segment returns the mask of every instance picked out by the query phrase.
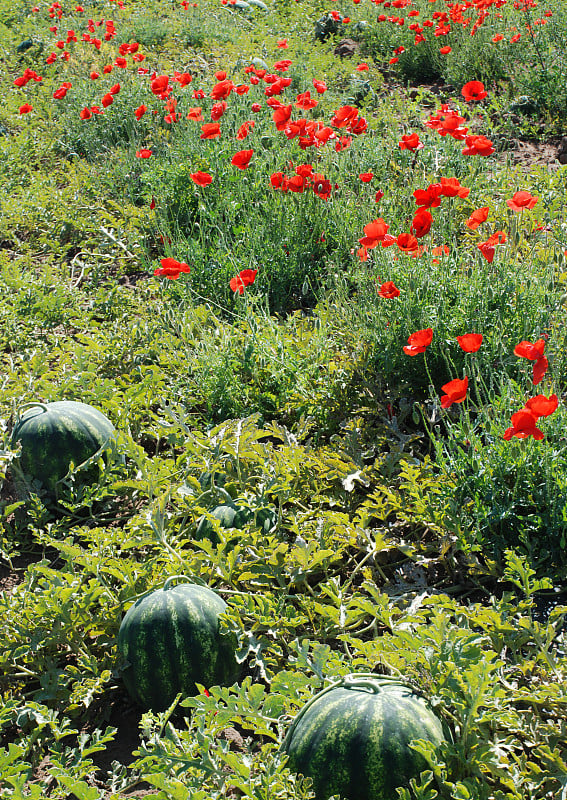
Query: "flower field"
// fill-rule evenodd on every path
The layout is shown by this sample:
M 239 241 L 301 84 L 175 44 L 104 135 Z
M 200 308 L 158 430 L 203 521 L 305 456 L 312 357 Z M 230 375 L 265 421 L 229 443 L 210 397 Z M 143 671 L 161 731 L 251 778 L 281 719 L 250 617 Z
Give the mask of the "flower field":
M 411 737 L 407 760 L 420 766 L 390 790 L 340 795 L 351 800 L 567 800 L 567 334 L 567 219 L 566 214 L 567 10 L 561 0 L 146 0 L 0 1 L 0 289 L 0 692 L 0 798 L 208 800 L 329 800 L 317 773 L 305 777 L 290 758 L 291 724 L 317 692 L 378 679 L 391 688 L 400 680 L 426 702 L 442 735 Z M 204 602 L 213 633 L 178 634 L 198 602 Z M 137 609 L 174 618 L 152 636 L 135 628 Z

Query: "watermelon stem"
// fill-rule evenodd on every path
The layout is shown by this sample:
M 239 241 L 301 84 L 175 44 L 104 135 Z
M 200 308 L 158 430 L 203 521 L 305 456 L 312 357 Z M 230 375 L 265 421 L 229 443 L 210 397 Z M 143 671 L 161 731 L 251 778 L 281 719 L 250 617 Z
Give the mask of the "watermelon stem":
M 360 690 L 370 693 L 378 694 L 384 685 L 397 685 L 406 688 L 412 692 L 423 697 L 422 692 L 417 689 L 406 681 L 402 680 L 395 676 L 383 675 L 377 675 L 373 673 L 352 673 L 346 675 L 330 684 L 321 691 L 312 696 L 310 700 L 304 705 L 294 719 L 293 722 L 289 728 L 280 748 L 280 752 L 285 752 L 288 743 L 291 739 L 294 731 L 298 723 L 310 707 L 322 696 L 337 688 L 342 688 Z
M 174 580 L 179 579 L 184 579 L 187 583 L 192 583 L 192 580 L 187 576 L 183 574 L 176 574 L 168 577 L 163 585 L 163 590 L 166 591 Z
M 23 412 L 27 409 L 33 407 L 39 407 L 45 412 L 49 411 L 47 404 L 39 401 L 32 401 L 23 404 L 17 408 L 16 413 L 18 420 L 23 416 Z

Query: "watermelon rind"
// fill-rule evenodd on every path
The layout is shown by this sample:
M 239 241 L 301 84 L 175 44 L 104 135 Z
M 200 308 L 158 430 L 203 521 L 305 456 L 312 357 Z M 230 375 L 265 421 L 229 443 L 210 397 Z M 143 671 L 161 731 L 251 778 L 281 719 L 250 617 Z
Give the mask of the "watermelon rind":
M 40 481 L 49 490 L 55 489 L 57 482 L 67 475 L 71 462 L 77 467 L 109 445 L 115 432 L 114 427 L 109 419 L 93 406 L 77 401 L 57 401 L 50 403 L 31 404 L 16 421 L 11 437 L 12 446 L 21 445 L 19 464 L 21 471 L 26 477 Z
M 326 800 L 336 794 L 349 800 L 397 800 L 397 787 L 409 786 L 409 780 L 428 767 L 422 756 L 408 746 L 413 739 L 425 739 L 439 746 L 445 739 L 443 725 L 422 695 L 402 681 L 384 676 L 354 674 L 346 676 L 338 683 L 320 692 L 300 711 L 288 731 L 281 748 L 287 756 L 289 769 L 312 779 L 316 800 Z
M 118 636 L 118 650 L 124 663 L 122 677 L 127 690 L 134 701 L 144 708 L 161 711 L 169 707 L 179 692 L 188 697 L 196 693 L 196 682 L 208 687 L 215 685 L 231 685 L 238 677 L 240 670 L 235 657 L 236 647 L 235 637 L 221 634 L 219 628 L 219 616 L 228 608 L 223 599 L 208 587 L 186 583 L 173 586 L 166 582 L 163 588 L 155 590 L 141 598 L 128 609 L 122 621 Z

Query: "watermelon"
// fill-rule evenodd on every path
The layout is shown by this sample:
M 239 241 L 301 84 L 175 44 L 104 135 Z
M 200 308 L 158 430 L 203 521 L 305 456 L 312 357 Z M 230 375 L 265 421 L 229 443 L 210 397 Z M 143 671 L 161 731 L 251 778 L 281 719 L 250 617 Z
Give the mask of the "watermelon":
M 396 787 L 409 786 L 409 780 L 428 767 L 423 757 L 409 747 L 409 742 L 419 737 L 438 745 L 445 739 L 442 725 L 422 696 L 406 684 L 391 677 L 368 674 L 352 674 L 317 694 L 302 708 L 289 729 L 282 745 L 282 752 L 288 755 L 290 769 L 312 779 L 317 800 L 326 800 L 335 793 L 350 800 L 397 800 Z
M 238 678 L 239 668 L 235 656 L 236 642 L 233 636 L 222 636 L 219 632 L 219 615 L 228 608 L 222 598 L 207 587 L 188 583 L 173 586 L 174 575 L 166 581 L 163 587 L 144 596 L 128 609 L 122 621 L 118 636 L 118 650 L 125 664 L 122 675 L 126 688 L 133 700 L 144 708 L 159 711 L 166 709 L 178 694 L 195 695 L 197 682 L 207 687 L 214 685 L 230 685 Z
M 20 467 L 26 477 L 40 480 L 47 490 L 54 490 L 56 483 L 68 473 L 71 462 L 77 467 L 109 444 L 115 430 L 110 420 L 95 408 L 85 403 L 73 401 L 58 401 L 50 403 L 30 403 L 21 416 L 16 421 L 11 438 L 12 447 L 21 442 Z
M 209 538 L 215 544 L 219 544 L 219 538 L 213 524 L 209 518 L 209 515 L 217 519 L 221 528 L 229 530 L 241 530 L 248 523 L 252 523 L 263 532 L 267 534 L 273 529 L 277 522 L 278 518 L 277 510 L 272 507 L 261 507 L 254 510 L 246 506 L 235 503 L 226 503 L 215 507 L 208 515 L 203 515 L 198 522 L 195 539 Z M 235 537 L 231 542 L 237 542 Z
M 250 520 L 252 513 L 248 508 L 232 504 L 225 503 L 214 508 L 210 513 L 211 516 L 218 520 L 221 528 L 228 529 L 242 529 L 245 524 Z M 207 516 L 203 515 L 200 519 L 196 531 L 196 539 L 209 538 L 214 544 L 218 544 L 219 538 L 214 528 L 213 524 Z

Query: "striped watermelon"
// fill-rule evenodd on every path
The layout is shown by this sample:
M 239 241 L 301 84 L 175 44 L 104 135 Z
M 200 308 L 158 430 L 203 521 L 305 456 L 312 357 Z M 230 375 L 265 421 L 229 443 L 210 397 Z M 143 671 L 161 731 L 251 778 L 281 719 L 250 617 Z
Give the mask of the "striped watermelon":
M 57 482 L 67 474 L 72 461 L 77 467 L 108 444 L 114 432 L 114 427 L 108 418 L 95 408 L 85 403 L 73 401 L 58 401 L 50 403 L 34 403 L 29 406 L 16 422 L 11 437 L 12 446 L 21 442 L 20 467 L 25 476 L 40 480 L 47 489 L 54 490 Z
M 234 504 L 227 503 L 215 507 L 209 514 L 220 522 L 220 528 L 229 529 L 242 529 L 253 513 L 248 509 Z M 218 544 L 220 540 L 214 528 L 213 524 L 206 515 L 203 515 L 198 524 L 195 535 L 198 540 L 205 538 L 210 539 L 214 544 Z
M 282 745 L 282 751 L 289 756 L 289 768 L 312 779 L 317 800 L 326 800 L 335 793 L 350 800 L 397 800 L 396 787 L 407 786 L 412 778 L 428 767 L 422 757 L 408 746 L 411 739 L 422 738 L 439 745 L 444 739 L 442 724 L 421 696 L 402 682 L 389 677 L 370 674 L 352 674 L 314 696 L 300 711 L 291 726 Z
M 200 683 L 207 687 L 214 685 L 229 685 L 237 679 L 240 670 L 235 657 L 236 641 L 231 637 L 221 636 L 219 632 L 219 616 L 227 607 L 224 601 L 214 592 L 206 587 L 187 583 L 173 586 L 174 575 L 166 581 L 163 587 L 143 597 L 130 607 L 122 621 L 118 636 L 118 650 L 125 662 L 123 680 L 130 695 L 141 706 L 157 711 L 166 709 L 180 692 L 186 695 L 196 694 L 195 683 Z

